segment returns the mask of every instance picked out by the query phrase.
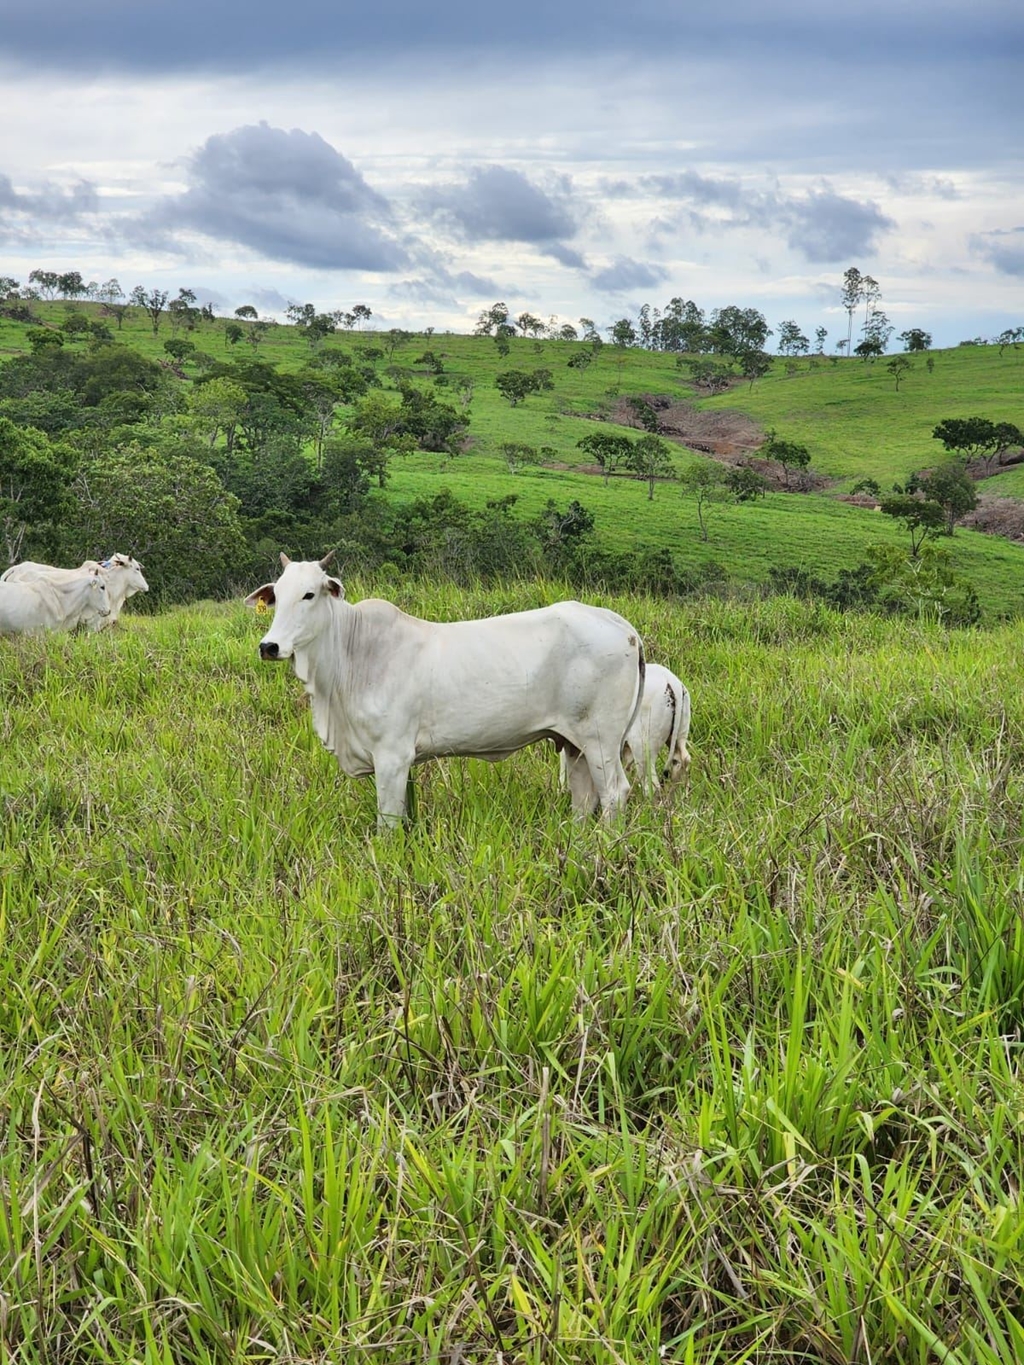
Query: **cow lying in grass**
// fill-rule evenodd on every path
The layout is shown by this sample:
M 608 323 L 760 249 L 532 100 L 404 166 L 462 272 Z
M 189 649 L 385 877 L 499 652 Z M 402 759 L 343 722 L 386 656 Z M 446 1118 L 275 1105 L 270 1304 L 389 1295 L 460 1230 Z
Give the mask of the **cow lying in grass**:
M 643 691 L 645 660 L 639 633 L 623 618 L 608 610 L 570 601 L 535 610 L 471 621 L 440 623 L 414 618 L 383 599 L 346 602 L 341 580 L 326 573 L 327 560 L 293 563 L 282 553 L 282 576 L 246 597 L 247 605 L 275 606 L 274 621 L 258 647 L 263 660 L 290 660 L 311 697 L 315 731 L 349 776 L 375 775 L 379 826 L 394 826 L 406 817 L 407 783 L 412 766 L 432 758 L 458 754 L 497 761 L 532 743 L 550 738 L 565 755 L 574 813 L 588 815 L 599 806 L 607 819 L 622 809 L 630 786 L 621 762 L 622 745 Z

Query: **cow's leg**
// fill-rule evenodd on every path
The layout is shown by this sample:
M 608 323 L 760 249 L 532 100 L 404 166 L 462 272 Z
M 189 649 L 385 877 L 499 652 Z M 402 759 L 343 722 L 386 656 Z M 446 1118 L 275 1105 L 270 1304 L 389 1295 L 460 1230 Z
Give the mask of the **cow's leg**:
M 618 754 L 606 755 L 598 745 L 585 753 L 591 786 L 601 807 L 602 817 L 607 820 L 613 820 L 624 806 L 630 789 L 630 784 Z M 588 811 L 592 811 L 595 807 L 591 804 Z
M 651 752 L 650 741 L 646 739 L 635 757 L 636 780 L 646 795 L 651 796 L 659 789 L 660 785 L 658 778 L 655 757 Z M 628 746 L 624 753 L 624 768 L 626 756 L 632 754 L 632 749 Z
M 573 814 L 582 819 L 592 815 L 597 808 L 599 801 L 599 794 L 591 775 L 590 767 L 583 753 L 578 751 L 573 754 L 566 750 L 562 755 L 566 763 L 567 779 L 572 801 Z
M 410 775 L 411 761 L 390 756 L 375 755 L 374 766 L 378 815 L 378 830 L 392 829 L 405 822 L 407 814 L 407 789 Z

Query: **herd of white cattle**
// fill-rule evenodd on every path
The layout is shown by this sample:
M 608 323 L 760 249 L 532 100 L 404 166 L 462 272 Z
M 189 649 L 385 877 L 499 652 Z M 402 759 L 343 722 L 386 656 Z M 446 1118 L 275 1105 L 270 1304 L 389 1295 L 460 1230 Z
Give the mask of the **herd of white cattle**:
M 375 777 L 379 826 L 387 828 L 405 820 L 410 768 L 431 758 L 460 755 L 497 761 L 532 743 L 551 739 L 559 753 L 562 785 L 569 788 L 575 814 L 616 816 L 630 791 L 629 766 L 648 794 L 659 787 L 660 752 L 669 750 L 661 776 L 673 782 L 687 773 L 691 704 L 687 689 L 671 670 L 646 660 L 641 636 L 627 620 L 611 610 L 574 601 L 478 620 L 443 623 L 419 619 L 378 598 L 348 603 L 341 581 L 327 572 L 330 554 L 320 561 L 292 562 L 282 553 L 282 575 L 245 598 L 250 607 L 275 607 L 273 624 L 258 646 L 263 660 L 291 660 L 311 699 L 314 730 L 348 775 Z M 0 635 L 105 627 L 115 623 L 127 598 L 149 589 L 140 564 L 127 554 L 69 569 L 25 561 L 0 574 Z
M 12 566 L 0 575 L 0 635 L 72 630 L 80 625 L 96 631 L 116 622 L 126 600 L 134 594 L 149 591 L 140 563 L 130 556 L 119 553 L 102 562 L 90 560 L 75 568 L 69 569 L 27 561 Z
M 413 765 L 438 757 L 461 755 L 497 761 L 532 743 L 551 739 L 559 752 L 575 815 L 583 817 L 598 810 L 609 820 L 621 810 L 631 786 L 624 765 L 633 763 L 646 790 L 659 786 L 656 759 L 663 747 L 670 749 L 665 777 L 677 778 L 687 770 L 690 705 L 688 691 L 670 670 L 646 662 L 640 633 L 615 611 L 574 601 L 478 620 L 443 623 L 419 619 L 378 598 L 348 603 L 341 580 L 327 572 L 331 554 L 320 561 L 293 562 L 281 554 L 282 574 L 244 599 L 255 609 L 274 607 L 273 623 L 258 645 L 261 659 L 292 662 L 310 697 L 314 730 L 348 776 L 375 776 L 379 827 L 399 825 L 406 817 L 409 775 Z

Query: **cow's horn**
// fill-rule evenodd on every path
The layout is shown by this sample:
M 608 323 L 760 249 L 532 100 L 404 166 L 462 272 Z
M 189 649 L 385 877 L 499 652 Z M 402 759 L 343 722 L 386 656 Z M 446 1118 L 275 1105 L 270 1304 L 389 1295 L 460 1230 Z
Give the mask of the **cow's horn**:
M 288 567 L 291 562 L 290 558 L 288 557 L 286 553 L 282 551 L 280 554 L 280 562 L 284 568 Z
M 319 560 L 319 564 L 322 569 L 326 569 L 336 554 L 336 549 L 331 549 Z

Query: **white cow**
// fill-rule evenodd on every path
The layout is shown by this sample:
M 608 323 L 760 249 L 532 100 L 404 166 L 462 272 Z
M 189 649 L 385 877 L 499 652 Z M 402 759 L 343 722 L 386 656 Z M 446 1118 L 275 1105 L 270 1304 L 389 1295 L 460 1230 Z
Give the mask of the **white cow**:
M 677 676 L 665 667 L 654 663 L 647 663 L 643 695 L 639 709 L 625 736 L 622 755 L 624 767 L 635 766 L 640 784 L 648 794 L 660 788 L 658 756 L 664 747 L 669 747 L 668 764 L 661 775 L 665 781 L 676 781 L 686 773 L 691 761 L 686 745 L 691 717 L 691 705 L 688 690 Z M 566 786 L 568 772 L 563 753 L 560 757 L 560 786 Z
M 649 791 L 660 787 L 658 757 L 663 747 L 668 747 L 668 763 L 662 774 L 665 781 L 676 781 L 685 774 L 690 764 L 690 756 L 686 745 L 691 719 L 691 705 L 688 690 L 678 677 L 664 666 L 649 662 L 646 671 L 643 697 L 638 713 L 625 738 L 623 760 L 627 765 L 630 761 L 635 765 L 639 782 Z
M 274 621 L 258 647 L 263 660 L 293 659 L 296 673 L 310 695 L 315 731 L 349 776 L 375 775 L 379 826 L 386 829 L 405 819 L 409 771 L 414 764 L 448 754 L 499 760 L 532 743 L 549 738 L 568 753 L 568 777 L 574 812 L 582 817 L 600 806 L 607 819 L 621 810 L 630 786 L 619 756 L 643 690 L 644 652 L 638 632 L 615 612 L 570 601 L 535 610 L 472 621 L 437 623 L 410 616 L 383 599 L 346 602 L 342 583 L 325 572 L 328 560 L 293 563 L 282 553 L 283 574 L 246 597 L 247 605 L 275 605 Z
M 108 616 L 110 609 L 106 583 L 96 571 L 62 582 L 42 581 L 0 581 L 0 635 L 74 629 L 77 625 L 91 623 L 95 618 Z
M 0 581 L 69 581 L 83 573 L 99 571 L 106 583 L 109 596 L 110 611 L 108 616 L 94 618 L 90 628 L 98 630 L 115 623 L 127 598 L 140 592 L 148 592 L 148 585 L 138 561 L 128 555 L 116 553 L 102 563 L 89 559 L 76 569 L 66 569 L 29 561 L 25 561 L 11 567 L 0 576 Z

